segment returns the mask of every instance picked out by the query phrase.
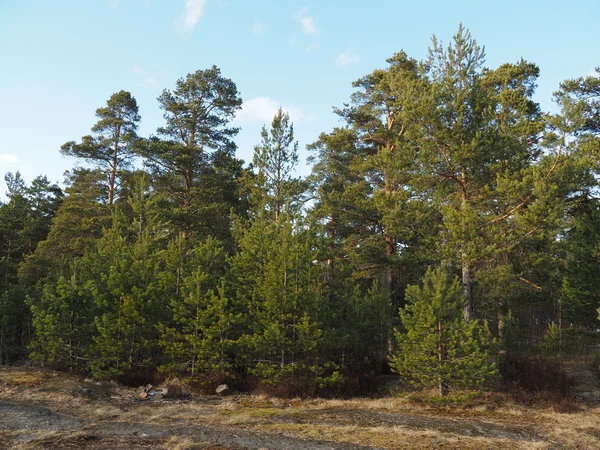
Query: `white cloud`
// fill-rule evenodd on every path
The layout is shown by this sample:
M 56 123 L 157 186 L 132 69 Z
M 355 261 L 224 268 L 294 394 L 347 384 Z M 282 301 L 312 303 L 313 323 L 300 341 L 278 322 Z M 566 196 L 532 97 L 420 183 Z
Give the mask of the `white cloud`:
M 280 106 L 283 110 L 283 111 L 288 113 L 292 122 L 297 123 L 305 117 L 302 111 L 297 107 L 293 105 L 286 106 L 282 105 L 277 101 L 268 97 L 257 97 L 243 103 L 242 108 L 236 115 L 235 122 L 239 124 L 257 122 L 266 124 L 270 124 Z
M 267 31 L 267 27 L 265 26 L 261 23 L 257 21 L 257 22 L 254 23 L 252 27 L 252 34 L 256 35 L 260 35 L 265 33 Z
M 10 154 L 0 154 L 0 162 L 7 163 L 17 163 L 19 162 L 19 158 L 17 156 Z
M 109 7 L 112 9 L 116 9 L 118 6 L 118 0 L 111 0 L 109 3 Z
M 199 21 L 203 14 L 206 0 L 186 0 L 185 9 L 180 19 L 181 24 L 185 31 L 191 31 Z
M 360 61 L 360 57 L 357 53 L 353 52 L 351 48 L 337 56 L 334 60 L 336 66 L 341 67 L 345 67 L 351 64 L 355 64 Z
M 317 34 L 318 32 L 316 25 L 315 19 L 311 16 L 308 15 L 309 10 L 307 7 L 303 7 L 298 10 L 294 16 L 297 21 L 301 24 L 303 32 L 307 34 Z
M 302 26 L 304 33 L 309 34 L 316 34 L 317 30 L 314 19 L 311 17 L 303 17 L 301 20 Z
M 302 17 L 303 16 L 307 15 L 309 11 L 308 7 L 304 6 L 303 6 L 296 12 L 295 17 L 298 19 Z
M 155 86 L 156 84 L 156 80 L 148 71 L 143 68 L 138 66 L 134 66 L 133 68 L 133 72 L 137 77 L 142 79 L 140 83 L 140 86 L 145 87 Z

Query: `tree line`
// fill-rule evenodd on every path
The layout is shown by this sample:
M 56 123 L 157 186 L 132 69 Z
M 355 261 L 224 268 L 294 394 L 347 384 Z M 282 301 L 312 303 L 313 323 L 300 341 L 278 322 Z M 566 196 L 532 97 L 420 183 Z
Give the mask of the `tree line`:
M 65 143 L 60 152 L 88 164 L 67 172 L 65 191 L 41 175 L 27 186 L 19 174 L 6 174 L 7 200 L 0 204 L 0 364 L 28 356 L 52 367 L 110 378 L 152 369 L 196 380 L 256 380 L 275 385 L 292 380 L 313 391 L 339 388 L 352 374 L 379 373 L 390 368 L 409 383 L 438 386 L 442 396 L 455 386 L 483 385 L 495 379 L 499 354 L 509 352 L 562 351 L 570 336 L 597 336 L 600 301 L 600 215 L 598 189 L 600 150 L 600 74 L 564 81 L 553 96 L 559 113 L 544 113 L 533 99 L 539 68 L 524 59 L 492 69 L 485 66 L 485 52 L 462 25 L 448 46 L 433 38 L 427 58 L 419 61 L 400 51 L 387 60 L 387 65 L 357 80 L 348 103 L 334 110 L 344 124 L 322 134 L 309 148 L 313 170 L 306 179 L 295 176 L 299 150 L 290 116 L 281 109 L 263 130 L 249 166 L 235 156 L 237 129 L 230 124 L 243 103 L 235 84 L 214 67 L 189 74 L 157 98 L 165 123 L 149 139 L 136 135 L 140 119 L 137 102 L 129 92 L 119 91 L 95 112 L 98 120 L 87 137 Z

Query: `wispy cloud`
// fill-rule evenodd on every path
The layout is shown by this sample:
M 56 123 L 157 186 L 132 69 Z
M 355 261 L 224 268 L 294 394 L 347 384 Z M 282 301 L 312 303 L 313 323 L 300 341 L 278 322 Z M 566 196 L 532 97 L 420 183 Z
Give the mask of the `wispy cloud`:
M 298 19 L 308 14 L 309 10 L 309 8 L 305 6 L 303 6 L 296 12 L 295 17 Z
M 0 154 L 0 162 L 7 163 L 17 163 L 20 161 L 18 157 L 16 155 L 8 154 Z
M 357 64 L 360 60 L 360 55 L 356 53 L 350 48 L 338 55 L 334 60 L 336 66 L 341 67 L 345 67 L 351 64 Z
M 155 86 L 156 84 L 156 79 L 146 70 L 138 66 L 134 66 L 133 69 L 133 73 L 138 77 L 141 79 L 140 84 L 140 86 L 145 87 Z
M 184 12 L 180 18 L 180 22 L 182 26 L 185 31 L 191 31 L 196 25 L 202 16 L 204 11 L 206 0 L 186 0 Z
M 293 105 L 286 106 L 282 105 L 277 101 L 269 97 L 257 97 L 243 103 L 242 108 L 236 115 L 235 122 L 239 124 L 246 123 L 271 123 L 271 122 L 279 107 L 289 114 L 291 121 L 297 123 L 305 117 L 305 116 L 301 109 Z
M 305 52 L 309 53 L 316 49 L 317 49 L 321 46 L 318 44 L 312 44 L 310 45 L 309 45 L 304 48 Z
M 304 6 L 298 10 L 294 16 L 297 21 L 301 24 L 303 32 L 306 34 L 318 34 L 315 18 L 309 15 L 309 9 Z
M 109 7 L 112 9 L 117 9 L 118 5 L 118 0 L 110 0 L 109 3 Z
M 252 27 L 252 34 L 256 35 L 260 35 L 265 33 L 267 31 L 267 27 L 260 22 L 258 21 L 254 23 Z

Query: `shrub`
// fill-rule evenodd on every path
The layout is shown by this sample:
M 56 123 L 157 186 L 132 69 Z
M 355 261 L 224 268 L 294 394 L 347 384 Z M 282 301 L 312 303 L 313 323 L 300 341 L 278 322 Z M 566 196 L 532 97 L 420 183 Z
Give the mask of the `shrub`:
M 558 362 L 539 356 L 512 356 L 506 356 L 499 366 L 502 390 L 510 394 L 515 401 L 528 405 L 551 403 L 557 410 L 568 409 L 564 406 L 573 403 L 573 381 L 562 368 Z
M 490 360 L 489 350 L 494 343 L 486 324 L 475 320 L 466 323 L 463 317 L 463 300 L 461 287 L 457 277 L 450 279 L 444 269 L 439 268 L 434 270 L 430 268 L 425 275 L 423 287 L 410 286 L 405 290 L 408 304 L 405 311 L 400 310 L 400 316 L 405 332 L 396 331 L 398 346 L 397 351 L 390 357 L 390 367 L 416 386 L 437 386 L 442 397 L 448 394 L 450 387 L 480 387 L 490 382 L 497 373 L 496 365 Z

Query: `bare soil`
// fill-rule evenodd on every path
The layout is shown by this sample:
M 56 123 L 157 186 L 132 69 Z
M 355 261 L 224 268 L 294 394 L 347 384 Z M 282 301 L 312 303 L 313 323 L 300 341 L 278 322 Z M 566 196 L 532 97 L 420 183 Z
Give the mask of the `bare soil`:
M 0 448 L 33 449 L 212 449 L 402 449 L 436 448 L 451 449 L 474 449 L 479 448 L 516 449 L 600 448 L 600 409 L 596 403 L 581 404 L 575 413 L 557 413 L 550 407 L 527 408 L 497 394 L 490 394 L 450 406 L 433 406 L 402 394 L 375 399 L 332 400 L 312 399 L 281 400 L 262 396 L 240 395 L 226 397 L 193 395 L 172 399 L 138 400 L 137 390 L 112 383 L 101 383 L 75 376 L 34 368 L 0 367 Z M 581 397 L 598 397 L 598 381 L 592 373 L 585 373 L 586 395 Z

